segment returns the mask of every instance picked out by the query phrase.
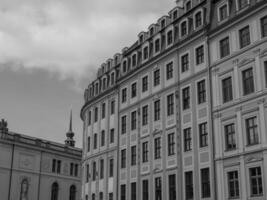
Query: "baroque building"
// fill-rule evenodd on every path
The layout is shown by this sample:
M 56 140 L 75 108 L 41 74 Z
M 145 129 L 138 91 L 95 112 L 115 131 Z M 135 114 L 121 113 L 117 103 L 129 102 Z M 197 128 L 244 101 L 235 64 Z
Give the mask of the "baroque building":
M 1 199 L 6 200 L 76 200 L 80 199 L 81 187 L 81 166 L 82 150 L 73 146 L 75 143 L 73 139 L 74 134 L 72 130 L 72 122 L 70 122 L 70 128 L 66 135 L 67 135 L 67 139 L 64 144 L 61 144 L 12 132 L 8 130 L 7 122 L 3 120 L 0 123 L 0 178 L 1 188 L 0 186 Z
M 98 71 L 96 79 L 90 83 L 84 94 L 85 102 L 81 110 L 81 117 L 84 123 L 83 164 L 82 199 L 102 200 L 106 199 L 131 200 L 169 200 L 232 199 L 266 199 L 267 184 L 266 131 L 265 107 L 267 71 L 267 37 L 267 2 L 263 0 L 180 0 L 171 11 L 138 35 L 138 40 L 128 48 L 124 48 L 111 59 L 102 64 Z

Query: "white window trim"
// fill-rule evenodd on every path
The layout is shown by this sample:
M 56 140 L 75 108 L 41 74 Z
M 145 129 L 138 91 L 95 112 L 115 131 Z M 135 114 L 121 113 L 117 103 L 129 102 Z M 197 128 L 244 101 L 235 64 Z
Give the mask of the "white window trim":
M 172 25 L 171 27 L 167 29 L 165 33 L 166 33 L 166 48 L 168 48 L 173 45 L 174 41 L 174 29 Z M 168 34 L 171 30 L 172 32 L 172 43 L 168 45 Z
M 235 0 L 237 6 L 236 7 L 237 11 L 241 11 L 247 8 L 248 7 L 245 7 L 241 9 L 239 4 L 239 0 Z M 247 0 L 249 6 L 250 3 L 250 0 Z
M 188 50 L 189 51 L 185 51 L 185 52 L 181 54 L 179 59 L 180 61 L 179 60 L 180 64 L 180 73 L 183 74 L 184 74 L 190 71 L 190 63 L 191 65 L 190 60 L 190 51 Z M 188 54 L 188 64 L 189 66 L 187 71 L 182 72 L 182 57 L 185 55 Z
M 229 2 L 227 1 L 225 1 L 221 3 L 217 8 L 217 18 L 219 23 L 222 23 L 228 20 L 230 14 L 229 11 Z M 221 6 L 222 8 L 225 4 L 227 7 L 227 17 L 226 18 L 222 20 L 220 17 L 220 12 Z
M 148 60 L 149 58 L 149 53 L 150 49 L 149 48 L 149 44 L 145 44 L 142 48 L 142 61 L 144 62 Z M 144 55 L 144 50 L 147 46 L 148 50 L 148 56 L 145 60 Z
M 161 37 L 162 36 L 158 35 L 154 37 L 156 38 L 153 39 L 153 51 L 155 57 L 157 55 L 160 54 L 161 50 Z M 160 47 L 158 48 L 160 48 L 158 52 L 156 52 L 156 47 L 155 43 L 158 38 L 160 42 Z
M 205 64 L 206 62 L 206 55 L 207 51 L 206 53 L 206 47 L 205 42 L 204 42 L 200 44 L 195 47 L 194 48 L 194 58 L 195 66 L 200 66 Z M 200 47 L 203 46 L 204 54 L 204 59 L 203 63 L 197 64 L 197 59 L 196 54 L 197 56 L 196 51 L 196 49 Z
M 194 26 L 194 30 L 198 30 L 199 29 L 203 26 L 204 22 L 204 12 L 202 8 L 201 8 L 197 10 L 196 10 L 193 15 L 194 20 L 193 21 Z M 201 12 L 201 25 L 198 27 L 196 27 L 196 14 L 198 13 Z
M 180 34 L 179 32 L 180 38 L 183 38 L 187 36 L 188 34 L 188 30 L 189 32 L 188 27 L 188 18 L 187 18 L 183 20 L 182 20 L 179 25 L 180 31 L 179 30 Z M 186 34 L 182 36 L 182 23 L 183 23 L 186 22 Z
M 134 52 L 131 56 L 131 67 L 134 68 L 137 66 L 137 59 L 138 60 L 137 56 L 137 52 Z M 133 56 L 136 55 L 136 64 L 134 66 L 133 63 Z

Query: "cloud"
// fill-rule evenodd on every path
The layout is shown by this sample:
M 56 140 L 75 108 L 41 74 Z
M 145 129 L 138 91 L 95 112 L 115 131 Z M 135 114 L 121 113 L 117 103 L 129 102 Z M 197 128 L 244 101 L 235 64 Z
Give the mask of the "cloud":
M 59 75 L 61 79 L 70 78 L 77 80 L 84 78 L 92 79 L 98 66 L 126 46 L 130 46 L 137 38 L 137 34 L 141 31 L 145 29 L 174 6 L 173 1 L 159 0 L 83 0 L 76 1 L 69 0 L 0 0 L 0 67 L 10 67 L 13 69 L 21 68 L 30 70 L 37 69 L 45 70 Z

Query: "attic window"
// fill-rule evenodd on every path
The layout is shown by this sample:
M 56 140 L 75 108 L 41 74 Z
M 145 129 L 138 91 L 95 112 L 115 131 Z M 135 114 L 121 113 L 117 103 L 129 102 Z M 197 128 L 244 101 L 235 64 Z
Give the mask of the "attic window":
M 191 9 L 191 1 L 187 1 L 189 2 L 186 2 L 186 7 L 185 5 L 186 11 L 187 11 Z
M 161 28 L 164 28 L 165 26 L 165 20 L 164 18 L 161 22 Z
M 143 41 L 143 36 L 142 34 L 139 38 L 140 43 L 144 42 Z
M 126 59 L 123 63 L 123 72 L 124 74 L 127 70 L 127 63 Z
M 154 28 L 152 26 L 150 29 L 150 35 L 151 37 L 154 33 Z
M 173 13 L 173 20 L 177 19 L 178 15 L 178 11 L 176 9 Z

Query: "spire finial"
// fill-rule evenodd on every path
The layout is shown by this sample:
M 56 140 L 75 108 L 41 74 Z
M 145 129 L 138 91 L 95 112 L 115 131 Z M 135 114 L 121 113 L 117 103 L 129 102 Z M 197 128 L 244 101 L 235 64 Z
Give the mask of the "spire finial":
M 74 132 L 72 130 L 72 108 L 70 111 L 70 119 L 69 126 L 69 130 L 66 134 L 67 138 L 65 141 L 65 144 L 68 146 L 74 147 L 75 146 L 75 142 L 73 138 L 74 136 Z
M 72 108 L 70 111 L 70 121 L 69 128 L 69 132 L 72 132 Z

